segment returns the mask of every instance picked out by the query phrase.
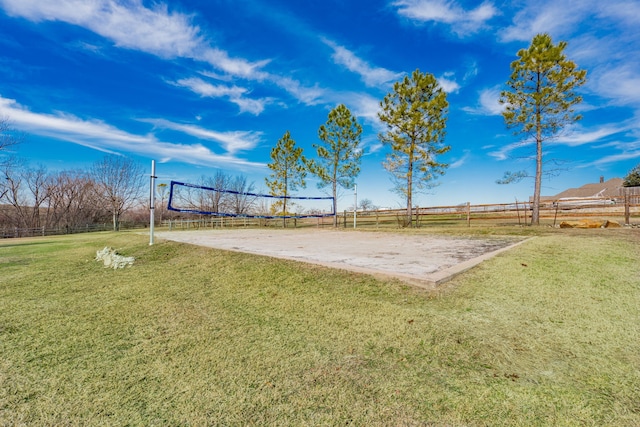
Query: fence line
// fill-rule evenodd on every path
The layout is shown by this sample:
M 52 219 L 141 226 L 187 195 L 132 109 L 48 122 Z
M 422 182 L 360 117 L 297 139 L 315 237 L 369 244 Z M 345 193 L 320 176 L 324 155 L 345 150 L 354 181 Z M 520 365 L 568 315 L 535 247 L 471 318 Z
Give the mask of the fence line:
M 527 201 L 517 201 L 512 203 L 472 205 L 468 203 L 452 206 L 416 207 L 411 220 L 417 227 L 429 225 L 466 223 L 467 227 L 473 223 L 492 222 L 507 225 L 511 224 L 528 225 L 531 220 L 531 203 Z M 565 219 L 592 217 L 619 218 L 622 223 L 629 224 L 632 219 L 640 218 L 640 194 L 627 195 L 608 198 L 543 200 L 540 207 L 540 217 L 543 222 L 555 225 Z M 226 228 L 272 227 L 281 228 L 284 220 L 278 218 L 272 219 L 256 218 L 203 216 L 196 218 L 191 215 L 187 219 L 183 218 L 164 220 L 159 225 L 171 229 Z M 80 227 L 36 228 L 20 228 L 12 227 L 0 229 L 0 238 L 8 238 L 46 236 L 112 230 L 112 224 L 88 224 Z M 370 227 L 377 228 L 390 227 L 401 228 L 407 226 L 406 209 L 382 209 L 384 210 L 356 211 L 357 227 Z M 309 218 L 303 219 L 291 218 L 286 221 L 286 227 L 333 227 L 333 218 Z M 344 211 L 337 214 L 340 225 L 345 228 L 353 227 L 354 211 Z M 120 229 L 148 228 L 146 223 L 129 223 L 121 222 Z
M 468 203 L 453 206 L 419 207 L 414 208 L 412 220 L 416 226 L 466 222 L 469 227 L 473 223 L 490 221 L 506 224 L 528 225 L 531 221 L 531 203 L 527 201 L 518 201 L 513 203 L 472 205 Z M 544 200 L 541 204 L 540 214 L 541 220 L 557 225 L 561 220 L 590 217 L 620 218 L 620 222 L 629 223 L 625 215 L 628 210 L 630 217 L 640 217 L 640 195 L 626 198 L 622 197 L 610 198 Z M 172 229 L 227 228 L 267 227 L 282 228 L 282 219 L 267 219 L 232 217 L 210 217 L 204 216 L 199 218 L 165 220 L 161 225 Z M 385 210 L 356 211 L 357 227 L 403 227 L 407 225 L 406 209 L 383 209 Z M 333 223 L 332 218 L 311 218 L 307 219 L 287 219 L 286 227 L 331 227 Z M 344 228 L 353 227 L 353 211 L 346 210 L 337 214 L 340 226 Z
M 28 228 L 10 227 L 0 229 L 0 238 L 42 237 L 46 236 L 72 234 L 92 232 L 107 231 L 113 230 L 113 225 L 110 223 L 105 223 L 103 224 L 87 224 L 82 226 L 49 228 L 43 227 Z M 120 223 L 120 229 L 132 229 L 149 227 L 147 223 Z

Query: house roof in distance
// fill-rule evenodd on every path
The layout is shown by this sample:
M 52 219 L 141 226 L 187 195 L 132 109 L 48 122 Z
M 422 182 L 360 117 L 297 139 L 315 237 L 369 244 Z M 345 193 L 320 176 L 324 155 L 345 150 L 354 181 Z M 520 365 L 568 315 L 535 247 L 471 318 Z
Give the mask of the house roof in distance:
M 543 199 L 552 199 L 554 200 L 566 198 L 587 198 L 610 197 L 615 197 L 621 195 L 620 190 L 623 186 L 623 178 L 612 178 L 606 181 L 602 177 L 599 183 L 594 183 L 586 184 L 578 188 L 571 188 L 564 191 L 553 196 L 547 196 Z

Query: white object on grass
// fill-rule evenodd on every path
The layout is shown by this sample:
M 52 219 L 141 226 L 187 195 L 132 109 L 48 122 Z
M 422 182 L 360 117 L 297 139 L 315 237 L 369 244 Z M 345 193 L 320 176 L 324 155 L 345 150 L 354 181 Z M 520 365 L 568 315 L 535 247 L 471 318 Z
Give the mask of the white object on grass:
M 109 247 L 105 247 L 105 248 L 96 252 L 96 256 L 95 260 L 103 262 L 105 267 L 109 267 L 114 269 L 123 268 L 134 264 L 135 258 L 133 257 L 127 257 L 120 255 L 116 253 L 115 249 Z

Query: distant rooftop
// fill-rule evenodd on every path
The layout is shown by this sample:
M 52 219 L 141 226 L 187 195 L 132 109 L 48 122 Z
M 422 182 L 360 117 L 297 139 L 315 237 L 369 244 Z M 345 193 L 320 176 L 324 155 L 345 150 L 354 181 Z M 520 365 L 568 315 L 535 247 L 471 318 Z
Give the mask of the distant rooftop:
M 564 191 L 553 196 L 547 196 L 541 197 L 541 199 L 554 200 L 565 198 L 582 198 L 615 197 L 620 195 L 620 190 L 623 186 L 623 178 L 612 178 L 606 181 L 602 177 L 599 183 L 586 184 L 578 188 L 571 188 Z

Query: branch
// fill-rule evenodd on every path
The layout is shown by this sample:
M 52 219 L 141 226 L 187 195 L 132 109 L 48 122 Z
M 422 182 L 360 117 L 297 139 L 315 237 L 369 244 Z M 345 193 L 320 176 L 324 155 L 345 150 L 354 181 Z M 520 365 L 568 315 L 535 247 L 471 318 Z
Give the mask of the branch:
M 522 179 L 530 177 L 526 172 L 527 171 L 518 171 L 514 172 L 509 171 L 505 172 L 503 178 L 495 181 L 498 184 L 506 184 L 517 183 L 521 181 Z

